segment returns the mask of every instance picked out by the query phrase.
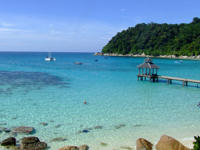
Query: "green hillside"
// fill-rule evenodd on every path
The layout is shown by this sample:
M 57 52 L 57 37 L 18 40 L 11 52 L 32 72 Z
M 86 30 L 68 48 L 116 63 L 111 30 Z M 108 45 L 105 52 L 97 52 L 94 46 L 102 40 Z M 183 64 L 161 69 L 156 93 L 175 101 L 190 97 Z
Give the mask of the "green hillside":
M 178 56 L 180 55 L 189 56 L 193 56 L 200 55 L 200 18 L 195 17 L 192 22 L 188 24 L 184 23 L 180 24 L 163 24 L 151 23 L 147 24 L 143 23 L 142 24 L 138 24 L 134 27 L 129 27 L 128 29 L 118 33 L 108 42 L 108 44 L 103 47 L 102 52 L 105 53 L 128 54 L 142 54 L 143 52 L 147 55 L 159 56 L 160 55 L 174 55 Z

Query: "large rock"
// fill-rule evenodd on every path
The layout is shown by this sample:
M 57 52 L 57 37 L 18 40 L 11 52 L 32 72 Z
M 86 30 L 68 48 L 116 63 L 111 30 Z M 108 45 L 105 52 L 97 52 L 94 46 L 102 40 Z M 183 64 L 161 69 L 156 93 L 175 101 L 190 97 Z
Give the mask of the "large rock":
M 89 146 L 87 145 L 81 145 L 79 148 L 79 150 L 89 150 Z
M 14 137 L 10 137 L 6 139 L 1 142 L 1 145 L 4 146 L 16 146 L 16 139 Z
M 166 135 L 163 135 L 160 139 L 156 146 L 156 150 L 190 150 L 190 149 L 186 147 L 178 141 L 175 139 Z
M 59 149 L 60 150 L 78 150 L 80 149 L 76 146 L 65 146 Z
M 34 130 L 34 128 L 32 127 L 21 126 L 19 127 L 13 128 L 12 132 L 15 133 L 20 133 L 31 134 Z
M 23 138 L 21 143 L 20 146 L 20 150 L 45 150 L 47 148 L 47 144 L 44 142 L 40 142 L 40 140 L 36 137 L 27 137 Z
M 139 138 L 136 142 L 136 149 L 139 150 L 152 150 L 152 148 L 153 144 L 146 140 L 147 139 Z

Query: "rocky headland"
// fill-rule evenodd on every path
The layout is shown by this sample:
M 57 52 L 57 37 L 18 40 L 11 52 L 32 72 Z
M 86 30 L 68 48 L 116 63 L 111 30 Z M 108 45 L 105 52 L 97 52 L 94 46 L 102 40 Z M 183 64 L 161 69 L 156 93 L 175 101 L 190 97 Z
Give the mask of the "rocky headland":
M 140 54 L 128 54 L 122 55 L 124 54 L 110 53 L 106 53 L 98 52 L 93 55 L 98 56 L 108 56 L 123 57 L 147 57 L 160 58 L 175 59 L 183 59 L 200 60 L 200 55 L 196 56 L 183 56 L 167 55 L 158 55 L 160 56 L 145 55 L 144 53 Z

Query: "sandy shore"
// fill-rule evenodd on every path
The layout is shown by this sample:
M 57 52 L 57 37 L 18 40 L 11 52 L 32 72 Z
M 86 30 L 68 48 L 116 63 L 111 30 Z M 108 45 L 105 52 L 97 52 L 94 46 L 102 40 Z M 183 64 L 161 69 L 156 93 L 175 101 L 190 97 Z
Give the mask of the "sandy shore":
M 144 53 L 142 54 L 137 54 L 135 55 L 131 54 L 121 55 L 123 54 L 109 53 L 100 53 L 98 52 L 93 55 L 102 56 L 110 56 L 125 57 L 147 57 L 160 58 L 175 59 L 181 59 L 196 60 L 200 60 L 200 55 L 196 56 L 178 56 L 178 57 L 174 55 L 163 55 L 157 56 L 145 55 Z

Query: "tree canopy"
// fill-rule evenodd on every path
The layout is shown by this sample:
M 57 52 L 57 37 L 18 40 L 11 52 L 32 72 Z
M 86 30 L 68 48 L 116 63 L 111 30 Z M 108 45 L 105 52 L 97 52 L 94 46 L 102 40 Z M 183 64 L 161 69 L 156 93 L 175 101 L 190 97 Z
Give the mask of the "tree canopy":
M 195 17 L 192 22 L 188 24 L 184 23 L 180 24 L 169 24 L 163 23 L 165 24 L 151 23 L 147 24 L 143 23 L 142 24 L 138 24 L 134 27 L 129 27 L 128 29 L 118 33 L 108 42 L 108 44 L 103 47 L 102 52 L 105 53 L 129 54 L 140 54 L 144 53 L 147 55 L 159 56 L 160 55 L 174 55 L 178 56 L 180 55 L 189 56 L 193 56 L 200 55 L 200 18 Z

